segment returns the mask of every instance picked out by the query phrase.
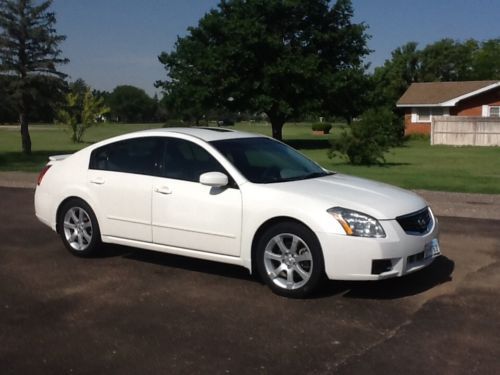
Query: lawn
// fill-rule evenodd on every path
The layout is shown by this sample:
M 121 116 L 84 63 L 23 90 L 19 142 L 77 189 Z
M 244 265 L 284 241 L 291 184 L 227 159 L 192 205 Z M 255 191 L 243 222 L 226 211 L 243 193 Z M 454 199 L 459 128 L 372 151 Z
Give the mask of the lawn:
M 384 166 L 352 166 L 342 159 L 337 158 L 332 160 L 327 157 L 330 139 L 339 135 L 343 125 L 335 124 L 332 134 L 323 136 L 312 135 L 309 124 L 302 123 L 284 125 L 284 140 L 328 169 L 390 183 L 406 188 L 450 191 L 500 194 L 500 148 L 432 146 L 425 140 L 409 140 L 404 146 L 393 149 L 385 156 L 388 163 Z M 116 135 L 132 131 L 162 126 L 158 124 L 104 124 L 90 129 L 85 136 L 86 144 L 74 144 L 70 142 L 70 134 L 66 128 L 57 126 L 31 126 L 31 133 L 33 145 L 33 155 L 27 158 L 20 153 L 20 136 L 17 130 L 0 128 L 0 170 L 7 171 L 17 170 L 26 171 L 38 171 L 45 163 L 49 155 L 73 152 L 91 143 Z M 270 125 L 262 123 L 239 123 L 235 129 L 271 135 Z

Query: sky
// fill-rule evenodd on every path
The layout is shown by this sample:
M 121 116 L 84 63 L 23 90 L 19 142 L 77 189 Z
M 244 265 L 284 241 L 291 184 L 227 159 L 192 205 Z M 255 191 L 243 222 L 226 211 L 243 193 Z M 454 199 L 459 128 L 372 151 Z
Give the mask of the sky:
M 151 95 L 160 91 L 153 87 L 156 80 L 164 80 L 167 75 L 156 57 L 163 51 L 171 51 L 178 36 L 185 36 L 188 26 L 196 26 L 199 19 L 212 8 L 216 7 L 218 0 L 54 0 L 52 7 L 57 19 L 56 31 L 68 37 L 62 45 L 63 55 L 70 59 L 70 63 L 60 68 L 74 80 L 82 78 L 93 88 L 110 91 L 119 84 L 130 84 L 141 88 Z M 368 32 L 371 36 L 368 45 L 373 51 L 367 59 L 372 68 L 383 64 L 393 50 L 409 41 L 418 42 L 421 47 L 445 37 L 463 41 L 470 38 L 481 40 L 500 37 L 500 0 L 353 0 L 354 22 L 364 22 L 369 26 Z

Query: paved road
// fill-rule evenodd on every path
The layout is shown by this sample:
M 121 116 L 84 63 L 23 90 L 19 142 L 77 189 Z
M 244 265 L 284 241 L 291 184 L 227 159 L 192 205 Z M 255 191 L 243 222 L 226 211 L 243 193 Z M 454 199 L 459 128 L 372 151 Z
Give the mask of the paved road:
M 314 299 L 290 300 L 276 296 L 240 268 L 168 255 L 108 246 L 101 258 L 79 259 L 68 254 L 56 235 L 33 218 L 32 190 L 0 188 L 0 374 L 95 374 L 106 373 L 129 374 L 297 374 L 363 373 L 452 374 L 499 374 L 500 367 L 500 222 L 441 217 L 443 255 L 426 270 L 405 278 L 375 283 L 329 282 Z

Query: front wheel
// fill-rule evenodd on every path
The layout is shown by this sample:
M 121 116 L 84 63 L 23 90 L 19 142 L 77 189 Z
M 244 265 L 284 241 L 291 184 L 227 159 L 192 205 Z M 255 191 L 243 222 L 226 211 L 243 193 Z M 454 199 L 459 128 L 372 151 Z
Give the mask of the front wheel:
M 319 285 L 324 273 L 324 263 L 320 245 L 315 235 L 306 227 L 300 224 L 292 222 L 276 224 L 268 229 L 259 240 L 256 254 L 257 266 L 259 274 L 266 283 L 276 294 L 293 298 L 303 298 L 310 294 Z
M 97 220 L 95 214 L 87 203 L 79 199 L 72 199 L 64 204 L 60 211 L 58 228 L 60 235 L 65 246 L 71 253 L 78 256 L 85 257 L 93 255 L 96 251 L 101 242 L 100 239 L 100 232 Z

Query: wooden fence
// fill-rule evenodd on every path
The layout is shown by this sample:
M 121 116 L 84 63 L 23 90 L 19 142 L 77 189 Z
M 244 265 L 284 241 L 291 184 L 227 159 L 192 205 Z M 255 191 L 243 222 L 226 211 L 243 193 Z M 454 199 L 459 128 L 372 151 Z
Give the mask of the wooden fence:
M 436 145 L 440 144 L 462 146 L 466 145 L 483 146 L 500 146 L 500 118 L 476 117 L 454 116 L 441 116 L 432 118 L 431 133 L 431 144 Z

